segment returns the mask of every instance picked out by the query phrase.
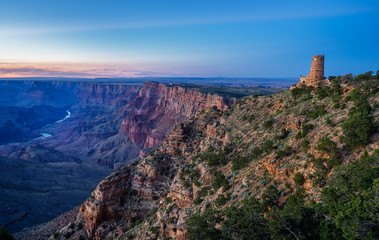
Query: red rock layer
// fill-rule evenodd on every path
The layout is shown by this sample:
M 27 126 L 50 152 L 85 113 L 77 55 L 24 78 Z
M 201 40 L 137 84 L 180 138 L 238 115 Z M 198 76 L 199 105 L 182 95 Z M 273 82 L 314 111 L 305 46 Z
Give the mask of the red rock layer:
M 141 145 L 144 148 L 150 148 L 162 142 L 174 124 L 195 115 L 195 113 L 209 107 L 215 107 L 222 111 L 230 107 L 225 99 L 217 95 L 205 94 L 194 90 L 188 89 L 178 86 L 170 86 L 162 83 L 146 82 L 138 93 L 137 97 L 132 100 L 126 107 L 125 116 L 120 129 L 120 133 L 128 135 L 131 142 Z

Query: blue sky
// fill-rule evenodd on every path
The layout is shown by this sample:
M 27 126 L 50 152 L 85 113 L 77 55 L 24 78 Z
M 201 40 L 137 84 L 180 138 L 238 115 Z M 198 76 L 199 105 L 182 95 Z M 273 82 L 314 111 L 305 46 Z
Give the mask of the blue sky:
M 39 76 L 92 77 L 124 77 L 155 76 L 183 77 L 295 77 L 308 74 L 312 55 L 326 54 L 325 75 L 337 75 L 351 72 L 355 74 L 371 70 L 379 70 L 379 1 L 359 1 L 355 0 L 335 1 L 331 0 L 309 1 L 304 0 L 278 1 L 242 1 L 207 0 L 175 1 L 140 0 L 128 1 L 67 0 L 63 1 L 25 1 L 14 0 L 0 2 L 0 77 Z

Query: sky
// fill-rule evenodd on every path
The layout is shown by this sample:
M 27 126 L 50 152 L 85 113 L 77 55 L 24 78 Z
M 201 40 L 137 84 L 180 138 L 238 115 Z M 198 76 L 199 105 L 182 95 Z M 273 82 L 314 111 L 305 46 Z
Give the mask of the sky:
M 269 0 L 263 1 L 247 0 L 173 0 L 169 1 L 163 0 L 73 0 L 56 1 L 48 0 L 0 0 L 0 77 L 147 77 L 297 77 L 301 74 L 305 75 L 309 72 L 312 55 L 325 54 L 325 75 L 340 75 L 348 73 L 358 74 L 363 72 L 379 70 L 379 1 L 375 0 Z

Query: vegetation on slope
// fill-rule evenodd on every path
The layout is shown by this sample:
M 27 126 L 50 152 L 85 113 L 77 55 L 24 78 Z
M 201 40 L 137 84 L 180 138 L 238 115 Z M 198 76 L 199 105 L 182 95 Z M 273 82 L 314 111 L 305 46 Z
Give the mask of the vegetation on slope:
M 332 87 L 320 86 L 316 88 L 306 87 L 293 89 L 291 93 L 292 97 L 292 111 L 296 109 L 298 104 L 306 103 L 308 107 L 299 113 L 307 117 L 294 138 L 298 140 L 305 138 L 300 146 L 312 165 L 312 173 L 307 175 L 314 188 L 303 188 L 305 180 L 300 172 L 295 173 L 293 179 L 295 186 L 285 183 L 285 189 L 281 188 L 281 183 L 266 178 L 264 182 L 272 182 L 262 193 L 247 197 L 238 204 L 233 203 L 223 208 L 215 205 L 199 215 L 193 214 L 187 219 L 189 239 L 377 239 L 379 235 L 378 227 L 379 209 L 378 192 L 379 188 L 379 149 L 373 151 L 372 147 L 378 147 L 377 137 L 371 138 L 377 131 L 377 125 L 374 121 L 373 113 L 378 114 L 378 77 L 366 73 L 364 79 L 361 74 L 349 81 L 341 88 L 341 77 L 334 77 Z M 261 144 L 251 143 L 250 154 L 245 154 L 249 146 L 245 146 L 244 157 L 231 158 L 232 170 L 244 169 L 253 161 L 275 150 L 274 160 L 286 160 L 287 164 L 295 162 L 287 157 L 294 154 L 293 159 L 301 160 L 301 154 L 297 154 L 297 143 L 287 139 L 288 133 L 287 129 L 282 129 L 281 134 L 271 139 L 266 135 L 267 140 Z M 315 127 L 324 131 L 312 147 L 320 155 L 316 157 L 309 153 L 310 140 L 307 136 Z M 275 126 L 275 121 L 280 121 L 280 110 L 274 113 L 268 120 L 264 121 L 260 130 L 271 131 Z M 348 107 L 347 120 L 332 121 L 331 118 L 337 118 L 345 112 Z M 333 113 L 322 119 L 327 112 L 328 105 L 332 105 Z M 308 164 L 298 170 L 305 172 Z M 239 146 L 243 146 L 244 141 L 240 139 Z M 354 84 L 353 91 L 347 90 Z M 329 126 L 326 130 L 324 121 Z M 318 100 L 310 102 L 314 97 Z M 214 159 L 208 159 L 208 166 L 210 162 Z M 342 134 L 337 130 L 342 128 Z M 283 138 L 290 146 L 285 144 Z M 248 100 L 242 104 L 248 104 Z M 242 117 L 247 119 L 252 117 Z

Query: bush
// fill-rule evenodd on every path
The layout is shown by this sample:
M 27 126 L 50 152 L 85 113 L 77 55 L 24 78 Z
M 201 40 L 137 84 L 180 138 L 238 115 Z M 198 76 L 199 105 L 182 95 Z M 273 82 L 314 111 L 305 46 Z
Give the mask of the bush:
M 325 86 L 326 87 L 322 86 L 319 85 L 316 89 L 316 93 L 319 100 L 320 98 L 320 100 L 325 98 L 328 97 L 330 91 L 329 87 Z
M 279 160 L 283 158 L 284 157 L 288 156 L 292 154 L 292 148 L 290 146 L 286 146 L 282 149 L 284 150 L 280 150 L 280 149 L 275 152 L 276 154 L 275 159 Z
M 199 157 L 201 161 L 203 161 L 207 162 L 210 167 L 216 167 L 222 165 L 224 165 L 228 163 L 228 161 L 225 155 L 227 153 L 222 151 L 218 154 L 214 152 L 214 148 L 213 147 L 209 147 L 207 151 L 202 154 L 197 157 Z
M 219 224 L 222 220 L 222 219 L 218 212 L 212 209 L 207 209 L 201 216 L 199 215 L 192 215 L 188 218 L 187 222 L 188 226 L 188 235 L 189 239 L 194 240 L 201 240 L 222 239 L 222 235 L 220 230 L 215 228 L 216 224 Z
M 325 121 L 327 125 L 331 127 L 335 127 L 335 123 L 333 123 L 333 122 L 330 118 L 326 118 Z
M 239 154 L 237 154 L 233 157 L 232 162 L 232 170 L 235 171 L 239 170 L 246 167 L 248 164 L 248 159 L 245 157 Z
M 261 146 L 261 150 L 267 154 L 269 154 L 271 151 L 275 149 L 273 141 L 269 140 L 265 141 Z
M 277 205 L 279 200 L 280 194 L 276 186 L 274 185 L 269 185 L 262 195 L 261 198 L 262 205 L 264 209 L 268 209 L 266 208 L 271 207 Z
M 217 198 L 215 200 L 215 205 L 218 207 L 220 207 L 226 204 L 227 201 L 229 201 L 229 198 L 224 196 L 223 194 L 219 194 Z
M 224 191 L 228 189 L 229 187 L 228 182 L 224 175 L 219 171 L 218 170 L 215 174 L 215 179 L 212 185 L 212 186 L 214 190 L 218 190 L 221 187 L 223 187 Z
M 307 124 L 302 124 L 301 130 L 299 132 L 295 137 L 295 139 L 300 140 L 298 139 L 305 138 L 308 134 L 314 127 L 312 124 L 309 123 Z
M 295 183 L 298 188 L 302 186 L 304 184 L 305 180 L 302 174 L 298 172 L 297 172 L 294 177 L 294 179 L 293 179 Z
M 130 222 L 130 224 L 129 228 L 131 229 L 140 224 L 144 221 L 143 220 L 137 217 L 133 217 Z
M 197 205 L 201 203 L 202 203 L 203 199 L 198 196 L 195 200 L 194 198 L 194 204 Z
M 324 105 L 320 105 L 314 104 L 313 106 L 313 110 L 305 110 L 301 111 L 300 115 L 305 115 L 313 119 L 315 119 L 326 114 L 325 106 Z
M 153 201 L 154 200 L 157 200 L 161 197 L 157 196 L 152 196 Z
M 274 119 L 272 118 L 270 118 L 263 123 L 263 127 L 268 130 L 268 129 L 272 129 L 274 121 Z
M 200 169 L 197 168 L 193 168 L 191 171 L 190 175 L 189 176 L 192 180 L 193 181 L 197 181 L 200 177 L 201 176 Z
M 309 177 L 313 180 L 312 181 L 313 186 L 323 187 L 326 183 L 326 177 L 330 170 L 330 166 L 329 168 L 325 163 L 325 160 L 321 158 L 317 159 L 312 159 L 312 162 L 315 169 L 315 172 Z
M 210 187 L 205 187 L 201 188 L 201 189 L 197 191 L 197 195 L 200 197 L 204 197 L 208 195 L 208 191 L 210 190 Z
M 329 139 L 331 138 L 325 136 L 325 137 L 319 139 L 316 149 L 323 152 L 323 153 L 328 154 L 329 158 L 328 160 L 327 158 L 327 163 L 332 167 L 334 167 L 340 164 L 342 160 L 341 156 L 337 147 L 336 143 L 335 143 Z
M 377 165 L 378 160 L 366 154 L 359 159 L 346 166 L 342 166 L 332 175 L 328 188 L 323 189 L 322 194 L 322 199 L 325 203 L 325 207 L 329 211 L 329 215 L 334 226 L 342 231 L 344 239 L 379 239 L 379 233 L 377 227 L 377 214 L 379 210 L 375 198 L 377 198 L 377 192 L 379 188 L 379 169 Z
M 310 142 L 308 140 L 304 140 L 303 142 L 302 140 L 301 147 L 303 152 L 306 153 L 308 152 Z
M 262 207 L 260 203 L 254 198 L 250 198 L 243 201 L 243 205 L 239 208 L 233 206 L 227 209 L 224 214 L 226 216 L 226 220 L 222 224 L 221 228 L 223 235 L 223 239 L 237 239 L 242 240 L 257 239 L 266 240 L 270 239 L 267 225 L 267 221 L 264 217 L 262 211 Z
M 255 147 L 251 150 L 251 154 L 250 157 L 252 160 L 256 160 L 263 154 L 263 150 L 259 147 Z
M 354 106 L 349 111 L 348 118 L 342 125 L 343 135 L 341 139 L 346 145 L 347 148 L 351 150 L 359 147 L 363 147 L 370 142 L 370 137 L 375 133 L 375 129 L 373 121 L 371 115 L 371 108 L 367 101 L 367 98 L 363 95 L 357 92 L 352 91 L 351 95 L 354 102 Z
M 308 87 L 304 85 L 303 86 L 294 88 L 291 90 L 291 94 L 294 99 L 296 99 L 305 94 L 311 94 L 311 93 L 313 89 L 313 87 L 311 86 Z
M 290 132 L 284 128 L 282 130 L 281 128 L 281 133 L 278 137 L 278 139 L 282 139 L 280 140 L 287 138 L 287 136 L 288 136 Z

